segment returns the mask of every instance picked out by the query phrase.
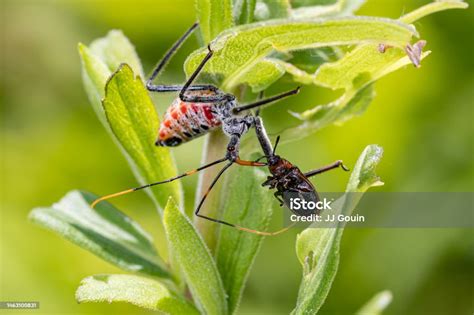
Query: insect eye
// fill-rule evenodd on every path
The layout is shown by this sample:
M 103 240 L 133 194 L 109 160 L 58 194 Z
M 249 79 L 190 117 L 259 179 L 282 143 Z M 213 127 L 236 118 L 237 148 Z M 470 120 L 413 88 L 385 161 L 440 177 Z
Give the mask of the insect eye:
M 229 146 L 228 149 L 228 151 L 234 151 L 235 149 L 235 147 L 233 146 Z

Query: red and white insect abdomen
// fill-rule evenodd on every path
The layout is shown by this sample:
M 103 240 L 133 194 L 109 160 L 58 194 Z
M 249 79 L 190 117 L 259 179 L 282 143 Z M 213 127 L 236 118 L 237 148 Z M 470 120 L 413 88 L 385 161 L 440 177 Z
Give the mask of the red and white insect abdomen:
M 221 121 L 213 109 L 214 104 L 210 103 L 193 103 L 183 102 L 178 98 L 173 101 L 172 105 L 168 108 L 160 125 L 156 145 L 165 146 L 176 146 L 205 134 L 221 125 Z

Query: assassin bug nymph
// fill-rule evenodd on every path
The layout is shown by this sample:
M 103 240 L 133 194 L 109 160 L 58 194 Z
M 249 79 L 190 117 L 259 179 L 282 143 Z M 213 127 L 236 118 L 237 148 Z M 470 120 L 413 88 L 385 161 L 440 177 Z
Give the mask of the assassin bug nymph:
M 299 92 L 299 88 L 247 105 L 239 106 L 235 96 L 224 92 L 215 86 L 206 84 L 196 85 L 191 84 L 214 54 L 209 44 L 208 53 L 195 70 L 184 85 L 156 85 L 152 83 L 161 72 L 179 47 L 191 34 L 199 26 L 196 22 L 170 49 L 159 63 L 146 83 L 147 89 L 152 92 L 179 92 L 179 97 L 174 100 L 172 104 L 167 110 L 160 125 L 156 145 L 173 147 L 201 136 L 220 127 L 230 139 L 227 149 L 227 159 L 243 165 L 262 166 L 262 164 L 239 160 L 238 154 L 240 139 L 253 125 L 253 118 L 249 115 L 239 115 L 243 112 L 278 100 L 295 94 Z

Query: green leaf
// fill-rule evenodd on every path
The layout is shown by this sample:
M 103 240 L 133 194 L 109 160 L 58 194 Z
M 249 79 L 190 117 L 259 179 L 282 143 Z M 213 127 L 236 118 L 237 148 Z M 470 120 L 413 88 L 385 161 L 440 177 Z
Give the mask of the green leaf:
M 274 58 L 268 58 L 266 62 L 272 61 L 275 65 L 274 75 L 264 75 L 262 81 L 272 82 L 280 77 L 282 72 L 290 73 L 295 81 L 305 84 L 313 84 L 329 88 L 334 90 L 341 89 L 345 90 L 344 94 L 335 101 L 325 105 L 319 105 L 302 113 L 291 113 L 303 121 L 300 125 L 288 129 L 281 133 L 282 139 L 286 142 L 303 138 L 326 126 L 333 124 L 340 124 L 355 116 L 363 113 L 375 96 L 372 84 L 379 79 L 401 68 L 412 64 L 402 47 L 390 47 L 382 54 L 378 48 L 378 44 L 371 43 L 359 45 L 340 59 L 336 61 L 323 63 L 314 73 L 309 73 L 289 62 Z M 428 14 L 446 9 L 467 7 L 466 3 L 459 1 L 440 1 L 422 7 L 400 18 L 401 22 L 411 23 Z M 251 84 L 259 90 L 263 85 L 256 85 L 259 80 L 258 71 L 253 71 L 245 76 L 252 79 Z M 422 59 L 428 56 L 430 51 L 422 53 Z M 262 73 L 270 74 L 269 69 Z
M 223 194 L 221 198 L 221 206 L 225 207 L 223 220 L 244 227 L 264 232 L 268 226 L 272 212 L 273 194 L 261 186 L 266 178 L 264 171 L 253 167 L 237 167 L 227 176 L 224 185 Z M 221 275 L 228 298 L 229 313 L 234 313 L 238 306 L 252 264 L 263 240 L 262 236 L 242 231 L 226 226 L 221 226 L 215 254 L 218 268 Z
M 292 75 L 295 81 L 307 84 L 313 84 L 326 87 L 334 90 L 345 89 L 345 93 L 337 100 L 326 105 L 319 105 L 302 113 L 291 113 L 296 117 L 304 121 L 301 125 L 289 129 L 282 133 L 282 138 L 294 140 L 300 139 L 330 124 L 340 124 L 356 115 L 361 115 L 371 102 L 375 95 L 371 85 L 377 80 L 401 68 L 411 64 L 410 60 L 403 49 L 399 47 L 388 48 L 384 53 L 380 52 L 377 44 L 362 44 L 353 49 L 338 61 L 325 63 L 313 74 L 308 73 L 282 60 L 275 61 L 288 73 Z M 411 23 L 428 14 L 439 11 L 454 8 L 463 8 L 468 5 L 459 1 L 443 1 L 426 5 L 404 16 L 400 20 L 405 23 Z M 428 56 L 430 51 L 422 53 L 422 59 Z M 359 108 L 355 113 L 354 108 Z
M 289 0 L 257 0 L 255 11 L 255 18 L 257 21 L 261 21 L 275 19 L 281 19 L 286 18 L 290 15 L 291 7 Z
M 346 16 L 351 15 L 357 10 L 364 4 L 366 0 L 339 0 L 330 2 L 326 0 L 316 0 L 314 1 L 307 1 L 306 5 L 310 4 L 312 6 L 308 6 L 297 8 L 292 11 L 292 17 L 297 19 L 314 18 L 329 17 L 342 16 Z
M 289 54 L 291 58 L 285 59 L 279 58 L 291 64 L 300 69 L 305 71 L 314 73 L 322 64 L 329 62 L 333 62 L 341 58 L 343 55 L 342 51 L 337 47 L 323 47 L 321 48 L 309 49 L 297 51 L 293 51 Z
M 321 5 L 319 6 L 323 5 L 325 6 L 327 5 L 331 5 L 336 3 L 340 0 L 292 0 L 292 7 L 295 8 L 312 6 Z
M 118 30 L 113 30 L 108 33 L 106 37 L 100 38 L 91 43 L 90 48 L 80 43 L 78 47 L 82 65 L 82 76 L 86 92 L 93 107 L 99 119 L 110 132 L 109 126 L 106 121 L 102 106 L 101 101 L 105 94 L 104 88 L 107 80 L 110 76 L 118 67 L 122 63 L 126 63 L 132 66 L 136 73 L 143 74 L 142 66 L 133 46 L 128 39 L 124 36 L 122 32 Z
M 388 49 L 385 53 L 380 53 L 377 48 L 377 45 L 362 45 L 347 54 L 341 60 L 331 63 L 327 63 L 321 66 L 313 79 L 315 84 L 333 89 L 340 89 L 338 88 L 351 89 L 354 83 L 360 86 L 375 81 L 384 76 L 398 69 L 412 63 L 406 55 L 403 49 L 393 48 Z M 365 82 L 353 82 L 362 75 L 364 75 Z M 429 53 L 424 53 L 424 57 Z
M 248 24 L 253 22 L 256 3 L 256 0 L 234 0 L 233 3 L 233 9 L 234 23 L 237 25 L 244 24 Z
M 182 213 L 178 209 L 172 198 L 170 198 L 164 212 L 164 226 L 170 249 L 172 253 L 180 263 L 181 271 L 188 285 L 194 300 L 201 311 L 206 314 L 227 314 L 227 306 L 226 297 L 222 282 L 214 260 L 203 240 L 187 217 Z
M 296 308 L 293 310 L 293 314 L 316 314 L 324 302 L 327 296 L 337 271 L 339 259 L 339 248 L 344 226 L 343 223 L 337 223 L 335 227 L 331 228 L 316 228 L 316 226 L 311 226 L 298 235 L 296 243 L 296 252 L 299 260 L 303 267 L 303 277 L 298 295 Z M 381 147 L 374 145 L 369 145 L 363 152 L 359 158 L 355 166 L 346 189 L 346 194 L 337 200 L 332 205 L 332 211 L 338 214 L 350 215 L 358 203 L 363 194 L 369 187 L 382 184 L 375 173 L 375 167 L 380 161 L 383 151 Z
M 177 171 L 172 157 L 168 148 L 159 147 L 155 146 L 156 133 L 159 127 L 159 120 L 153 104 L 143 83 L 139 77 L 135 77 L 131 68 L 123 63 L 106 84 L 106 93 L 103 104 L 108 122 L 116 138 L 126 153 L 127 158 L 141 184 L 150 183 L 167 179 L 176 175 Z M 155 201 L 163 208 L 169 196 L 181 202 L 181 186 L 179 181 L 175 181 L 154 188 L 148 192 Z
M 168 277 L 169 275 L 153 246 L 151 238 L 137 223 L 106 202 L 99 203 L 95 209 L 90 208 L 90 203 L 96 199 L 95 195 L 86 192 L 76 191 L 71 191 L 60 201 L 50 207 L 34 208 L 28 218 L 33 222 L 55 232 L 79 246 L 95 254 L 105 260 L 127 271 L 138 272 L 155 276 Z
M 304 138 L 325 127 L 334 124 L 341 124 L 352 118 L 363 114 L 375 96 L 375 91 L 373 85 L 368 85 L 359 90 L 344 94 L 338 99 L 331 103 L 323 105 L 319 105 L 312 109 L 301 113 L 289 112 L 295 117 L 302 120 L 302 123 L 287 129 L 279 133 L 283 143 L 294 141 Z M 251 150 L 256 147 L 256 141 L 243 141 L 242 147 L 247 150 Z
M 378 315 L 382 314 L 382 313 L 391 302 L 392 298 L 392 293 L 389 291 L 383 291 L 378 293 L 370 300 L 358 311 L 357 310 L 356 315 Z
M 222 80 L 222 88 L 228 91 L 245 82 L 242 78 L 249 77 L 248 73 L 271 52 L 276 50 L 282 52 L 301 49 L 355 44 L 368 42 L 377 43 L 383 42 L 398 47 L 404 47 L 416 33 L 413 27 L 393 20 L 367 17 L 353 17 L 347 18 L 301 22 L 281 20 L 269 22 L 264 22 L 236 27 L 219 35 L 211 44 L 215 54 L 204 69 L 204 71 Z M 202 49 L 191 54 L 185 64 L 186 73 L 190 74 L 197 66 L 206 54 L 206 50 Z M 273 82 L 260 82 L 259 85 L 267 85 Z M 260 78 L 260 74 L 252 72 L 256 77 Z M 261 77 L 260 81 L 266 79 Z
M 380 52 L 376 44 L 367 44 L 357 47 L 338 61 L 322 65 L 314 77 L 313 83 L 333 89 L 337 89 L 341 88 L 350 89 L 355 85 L 361 86 L 375 81 L 388 74 L 406 65 L 411 63 L 406 55 L 403 47 L 395 47 L 389 48 L 383 53 Z M 415 23 L 417 19 L 434 12 L 453 8 L 459 8 L 468 7 L 465 3 L 457 1 L 446 1 L 433 3 L 418 9 L 400 18 L 400 21 L 406 23 Z M 353 82 L 363 74 L 368 82 Z M 429 52 L 423 54 L 423 58 L 427 56 Z M 386 44 L 386 41 L 380 42 Z
M 383 182 L 381 182 L 379 177 L 376 175 L 375 170 L 381 158 L 383 153 L 383 149 L 376 145 L 369 145 L 363 152 L 359 158 L 352 172 L 350 179 L 346 188 L 346 192 L 363 192 L 367 191 L 370 187 L 379 186 L 383 185 Z
M 469 5 L 461 0 L 437 0 L 437 1 L 430 3 L 415 10 L 401 17 L 400 20 L 405 23 L 413 23 L 422 18 L 428 15 L 438 12 L 450 9 L 465 9 Z
M 232 0 L 196 0 L 195 2 L 197 14 L 200 25 L 201 33 L 205 42 L 208 43 L 216 37 L 221 32 L 233 26 Z
M 123 63 L 128 63 L 134 72 L 143 77 L 144 74 L 140 60 L 136 52 L 135 48 L 126 36 L 119 30 L 113 30 L 108 33 L 106 37 L 100 38 L 92 42 L 90 46 L 91 53 L 105 63 L 110 71 L 114 71 Z
M 176 175 L 176 168 L 168 149 L 158 149 L 153 147 L 159 122 L 152 103 L 143 86 L 139 80 L 134 81 L 133 74 L 131 81 L 135 82 L 133 91 L 124 86 L 120 87 L 128 92 L 127 100 L 133 103 L 124 104 L 122 99 L 118 101 L 124 106 L 129 106 L 137 115 L 126 117 L 119 123 L 115 124 L 115 131 L 107 119 L 102 101 L 105 96 L 105 87 L 113 72 L 118 68 L 121 63 L 126 63 L 132 66 L 133 71 L 139 74 L 143 73 L 140 61 L 133 46 L 121 31 L 110 31 L 106 37 L 95 40 L 89 48 L 83 44 L 79 44 L 79 51 L 82 63 L 82 70 L 84 85 L 90 101 L 98 117 L 119 147 L 126 158 L 139 183 L 143 184 L 162 179 L 168 178 Z M 181 188 L 180 183 L 176 182 L 170 185 L 165 185 L 159 189 L 154 190 L 154 195 L 147 191 L 153 201 L 162 208 L 166 202 L 166 198 L 171 195 L 181 202 Z M 119 138 L 115 135 L 125 135 L 135 136 L 133 143 L 124 137 Z M 141 121 L 133 121 L 129 118 L 139 118 Z M 143 146 L 139 146 L 138 140 L 142 141 Z M 138 151 L 130 152 L 136 149 L 145 151 Z M 144 141 L 151 141 L 145 145 Z M 133 92 L 138 94 L 130 96 Z M 122 98 L 118 94 L 117 99 Z M 129 129 L 119 129 L 125 127 Z M 137 136 L 142 137 L 137 140 Z
M 262 91 L 268 88 L 271 84 L 277 80 L 285 74 L 285 68 L 273 59 L 267 58 L 269 59 L 264 59 L 256 64 L 246 73 L 242 76 L 241 81 L 245 83 L 252 87 L 253 92 L 257 92 Z
M 168 314 L 200 314 L 195 308 L 182 297 L 172 292 L 163 284 L 157 281 L 148 278 L 131 275 L 111 274 L 105 274 L 88 277 L 82 280 L 76 292 L 76 299 L 78 303 L 91 302 L 126 302 L 144 308 L 162 312 Z

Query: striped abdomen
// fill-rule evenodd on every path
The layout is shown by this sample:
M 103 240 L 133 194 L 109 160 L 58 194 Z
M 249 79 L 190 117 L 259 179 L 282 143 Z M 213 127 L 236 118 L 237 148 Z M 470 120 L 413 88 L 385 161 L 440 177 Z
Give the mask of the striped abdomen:
M 205 134 L 221 125 L 221 121 L 213 110 L 214 103 L 193 103 L 183 102 L 178 98 L 173 101 L 172 105 L 168 108 L 160 125 L 156 145 L 165 146 L 176 146 Z

